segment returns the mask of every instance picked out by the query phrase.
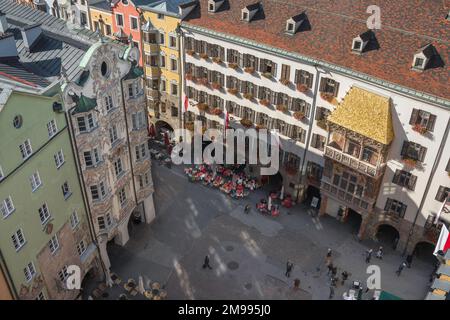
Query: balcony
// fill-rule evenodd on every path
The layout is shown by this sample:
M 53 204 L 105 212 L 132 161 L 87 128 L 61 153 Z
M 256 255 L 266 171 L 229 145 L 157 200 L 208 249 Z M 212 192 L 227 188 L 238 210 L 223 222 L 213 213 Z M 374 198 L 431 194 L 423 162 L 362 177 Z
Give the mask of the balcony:
M 147 98 L 150 98 L 152 100 L 159 100 L 160 96 L 160 95 L 159 91 L 155 89 L 147 88 Z
M 364 195 L 360 197 L 355 194 L 350 193 L 333 185 L 326 179 L 322 179 L 321 187 L 321 191 L 330 194 L 333 198 L 338 199 L 345 203 L 354 208 L 358 211 L 360 209 L 371 211 L 372 210 L 375 199 L 371 199 L 364 196 Z
M 366 175 L 376 178 L 382 173 L 382 169 L 384 168 L 385 164 L 378 166 L 373 165 L 345 153 L 340 150 L 334 148 L 330 146 L 326 146 L 324 155 L 355 170 Z
M 159 51 L 159 44 L 155 43 L 148 43 L 144 42 L 144 52 L 147 53 L 153 54 L 154 53 L 158 53 Z
M 145 73 L 147 77 L 154 78 L 158 78 L 160 75 L 160 71 L 159 67 L 155 66 L 147 66 L 149 65 L 145 66 Z

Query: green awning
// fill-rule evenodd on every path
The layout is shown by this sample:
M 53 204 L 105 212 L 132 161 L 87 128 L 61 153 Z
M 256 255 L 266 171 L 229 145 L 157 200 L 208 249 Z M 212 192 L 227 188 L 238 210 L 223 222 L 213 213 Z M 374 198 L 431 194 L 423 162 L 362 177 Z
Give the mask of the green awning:
M 382 291 L 379 297 L 379 300 L 402 300 L 402 299 L 392 294 L 385 291 Z
M 97 100 L 94 98 L 85 97 L 82 93 L 80 97 L 78 97 L 74 111 L 71 113 L 74 114 L 86 112 L 87 112 L 93 109 L 97 106 Z

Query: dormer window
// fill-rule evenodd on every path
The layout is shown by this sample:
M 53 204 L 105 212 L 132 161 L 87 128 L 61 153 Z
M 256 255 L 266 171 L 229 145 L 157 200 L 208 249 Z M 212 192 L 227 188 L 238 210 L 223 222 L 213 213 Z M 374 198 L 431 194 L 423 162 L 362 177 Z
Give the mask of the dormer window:
M 295 34 L 306 21 L 307 19 L 306 15 L 303 11 L 303 13 L 297 15 L 290 18 L 286 21 L 286 33 L 291 34 Z
M 361 51 L 362 47 L 362 42 L 357 40 L 354 40 L 353 43 L 353 50 L 357 51 Z
M 248 17 L 248 13 L 243 11 L 242 14 L 242 20 L 249 21 Z
M 352 42 L 352 52 L 357 53 L 362 53 L 365 51 L 370 50 L 367 48 L 370 41 L 376 42 L 374 41 L 376 41 L 374 33 L 370 30 L 369 30 L 354 38 Z
M 241 12 L 241 16 L 242 20 L 249 22 L 250 22 L 257 12 L 259 11 L 260 7 L 260 3 L 256 3 L 247 6 L 243 8 Z
M 424 69 L 425 67 L 425 60 L 423 58 L 415 57 L 414 62 L 414 63 L 413 67 L 417 69 Z
M 425 70 L 428 66 L 430 61 L 433 57 L 437 56 L 438 54 L 435 48 L 432 44 L 428 44 L 420 49 L 414 56 L 412 66 L 413 70 L 421 71 Z
M 215 12 L 215 7 L 214 2 L 210 2 L 208 7 L 208 11 L 211 12 Z
M 286 31 L 291 32 L 289 33 L 294 33 L 294 25 L 293 23 L 289 23 L 288 21 Z
M 221 5 L 223 4 L 224 0 L 208 0 L 208 12 L 215 13 L 213 12 L 217 12 Z

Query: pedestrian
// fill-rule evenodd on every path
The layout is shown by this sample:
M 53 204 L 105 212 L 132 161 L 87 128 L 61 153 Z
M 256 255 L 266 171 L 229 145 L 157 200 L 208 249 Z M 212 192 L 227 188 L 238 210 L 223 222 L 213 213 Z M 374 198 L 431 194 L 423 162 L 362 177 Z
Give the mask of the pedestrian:
M 339 278 L 337 278 L 333 276 L 331 276 L 330 279 L 330 284 L 332 287 L 336 287 L 338 279 Z
M 406 259 L 407 267 L 410 268 L 411 268 L 411 266 L 413 257 L 410 253 L 410 255 L 408 255 Z
M 397 276 L 401 276 L 400 275 L 403 269 L 407 266 L 406 262 L 403 262 L 399 267 L 397 271 L 396 272 Z
M 334 296 L 334 287 L 332 286 L 330 286 L 330 290 L 329 299 L 332 299 Z
M 292 271 L 294 264 L 289 260 L 287 261 L 286 270 L 286 274 L 285 272 L 286 277 L 290 277 L 290 275 Z
M 337 274 L 337 267 L 333 267 L 331 273 L 334 278 Z
M 381 260 L 382 260 L 383 254 L 383 248 L 384 247 L 380 246 L 377 252 L 376 257 Z
M 344 283 L 348 278 L 348 272 L 344 270 L 341 275 L 342 275 L 342 280 L 341 284 L 344 285 Z
M 332 273 L 334 268 L 332 263 L 331 263 L 327 266 L 328 270 L 327 275 L 333 274 Z
M 326 256 L 327 258 L 331 258 L 332 254 L 332 249 L 330 248 L 328 248 L 328 251 Z
M 211 267 L 209 262 L 210 260 L 208 255 L 206 255 L 204 260 L 203 269 L 207 268 L 212 269 L 212 267 Z
M 250 210 L 250 206 L 248 203 L 245 207 L 244 211 L 247 215 L 248 214 Z
M 370 249 L 366 251 L 366 263 L 370 263 L 370 262 L 372 255 L 373 250 L 371 249 Z

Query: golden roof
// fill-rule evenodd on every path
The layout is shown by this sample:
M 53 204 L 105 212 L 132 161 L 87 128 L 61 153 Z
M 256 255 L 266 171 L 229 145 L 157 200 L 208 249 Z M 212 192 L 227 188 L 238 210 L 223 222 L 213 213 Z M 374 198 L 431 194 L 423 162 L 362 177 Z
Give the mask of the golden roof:
M 394 136 L 391 114 L 390 101 L 388 97 L 381 96 L 357 87 L 352 87 L 343 100 L 328 117 L 329 121 L 386 145 L 390 144 Z

